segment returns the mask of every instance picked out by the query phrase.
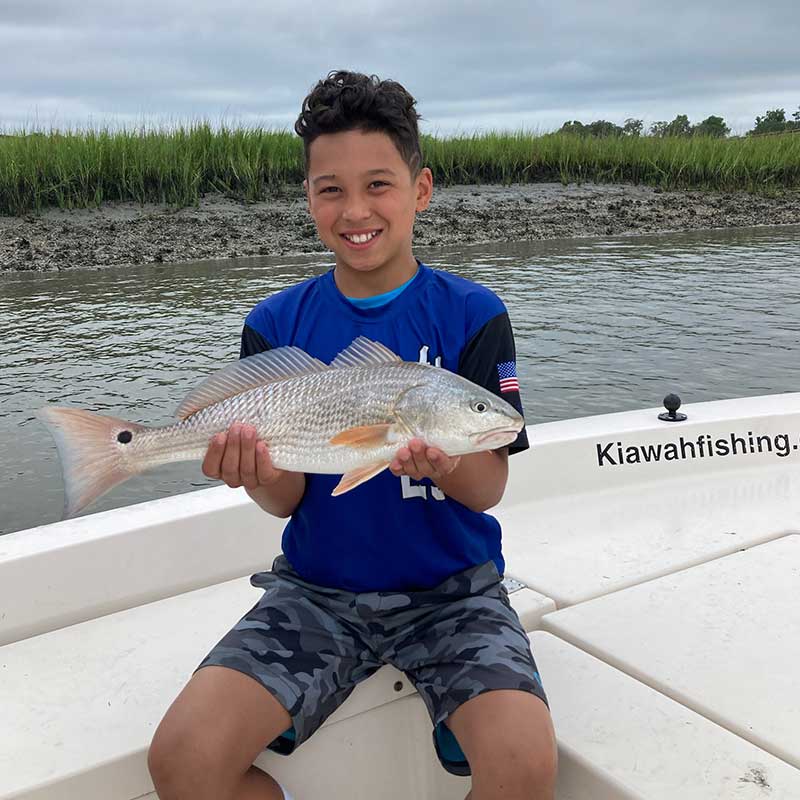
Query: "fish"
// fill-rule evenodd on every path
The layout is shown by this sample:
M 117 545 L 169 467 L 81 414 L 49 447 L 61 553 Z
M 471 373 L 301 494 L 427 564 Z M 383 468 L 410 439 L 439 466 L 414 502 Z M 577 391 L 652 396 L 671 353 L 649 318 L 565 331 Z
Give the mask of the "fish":
M 350 491 L 386 469 L 399 449 L 416 437 L 452 456 L 500 448 L 513 442 L 524 425 L 523 416 L 503 398 L 449 370 L 425 363 L 405 361 L 384 345 L 360 335 L 328 365 L 295 346 L 278 347 L 234 362 L 211 374 L 186 395 L 176 411 L 174 425 L 148 426 L 76 408 L 47 406 L 36 412 L 54 438 L 62 467 L 65 494 L 64 518 L 74 517 L 107 492 L 133 476 L 167 463 L 203 459 L 214 434 L 227 431 L 234 422 L 255 426 L 258 437 L 267 444 L 273 466 L 282 470 L 343 476 L 331 493 L 334 497 Z

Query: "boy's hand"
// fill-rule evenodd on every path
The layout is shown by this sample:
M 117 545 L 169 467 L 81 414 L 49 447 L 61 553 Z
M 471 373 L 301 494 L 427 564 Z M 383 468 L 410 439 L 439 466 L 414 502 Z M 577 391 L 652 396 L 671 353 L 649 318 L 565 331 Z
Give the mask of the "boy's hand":
M 419 480 L 426 477 L 435 481 L 449 475 L 458 465 L 460 461 L 460 456 L 452 457 L 437 448 L 427 446 L 423 440 L 416 438 L 410 441 L 407 447 L 400 448 L 397 452 L 389 467 L 390 471 L 396 476 L 406 475 L 415 480 Z
M 231 488 L 244 487 L 251 490 L 276 483 L 285 472 L 272 466 L 267 446 L 262 440 L 258 440 L 256 430 L 253 426 L 233 423 L 227 433 L 218 433 L 211 440 L 202 465 L 202 473 L 210 478 L 220 479 Z

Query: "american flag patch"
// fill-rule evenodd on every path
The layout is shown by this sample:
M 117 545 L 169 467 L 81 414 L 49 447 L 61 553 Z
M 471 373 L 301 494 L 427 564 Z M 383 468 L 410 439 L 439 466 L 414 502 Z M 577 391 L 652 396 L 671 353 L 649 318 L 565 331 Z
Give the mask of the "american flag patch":
M 514 391 L 519 392 L 519 382 L 517 377 L 515 361 L 508 361 L 497 364 L 501 393 L 505 393 Z

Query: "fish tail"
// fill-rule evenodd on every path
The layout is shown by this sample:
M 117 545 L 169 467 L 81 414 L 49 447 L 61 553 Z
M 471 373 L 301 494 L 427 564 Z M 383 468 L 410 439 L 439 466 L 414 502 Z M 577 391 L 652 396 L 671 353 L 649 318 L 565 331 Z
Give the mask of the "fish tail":
M 138 424 L 74 408 L 46 407 L 37 411 L 37 416 L 47 427 L 54 438 L 61 461 L 65 492 L 64 518 L 69 518 L 76 515 L 101 496 L 139 471 L 131 463 L 131 458 L 125 458 L 124 445 L 146 428 Z

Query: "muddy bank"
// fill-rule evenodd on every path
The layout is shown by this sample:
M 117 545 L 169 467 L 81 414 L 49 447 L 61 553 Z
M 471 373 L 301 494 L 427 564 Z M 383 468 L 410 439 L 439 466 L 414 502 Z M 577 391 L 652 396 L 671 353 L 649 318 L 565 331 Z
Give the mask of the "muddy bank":
M 107 205 L 98 210 L 65 212 L 52 210 L 22 218 L 0 217 L 0 270 L 49 270 L 158 262 L 180 262 L 215 258 L 325 251 L 306 209 L 305 199 L 299 188 L 290 187 L 269 200 L 248 206 L 222 197 L 204 197 L 199 207 L 177 210 L 132 204 Z M 430 209 L 418 216 L 415 239 L 421 246 L 572 237 L 595 237 L 665 231 L 800 223 L 800 190 L 770 198 L 741 193 L 691 192 L 667 192 L 652 188 L 621 185 L 586 185 L 534 184 L 505 187 L 496 185 L 436 187 Z

